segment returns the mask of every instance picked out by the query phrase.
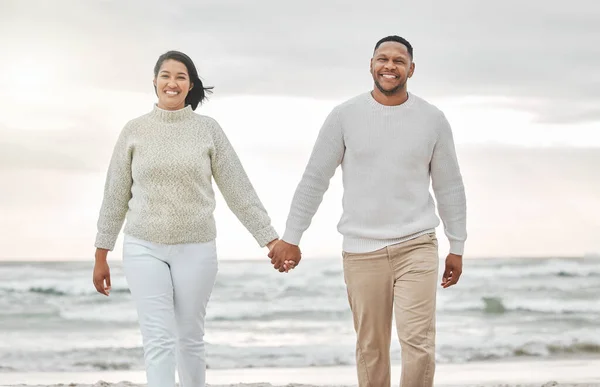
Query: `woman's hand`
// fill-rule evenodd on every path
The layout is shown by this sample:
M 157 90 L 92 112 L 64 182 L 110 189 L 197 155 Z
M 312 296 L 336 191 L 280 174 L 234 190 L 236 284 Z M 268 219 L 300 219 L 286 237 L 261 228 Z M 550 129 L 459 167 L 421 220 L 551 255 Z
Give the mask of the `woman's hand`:
M 102 249 L 96 249 L 95 262 L 93 273 L 93 283 L 97 291 L 102 294 L 109 296 L 110 290 L 111 289 L 110 272 L 109 266 L 107 262 L 107 256 L 108 250 Z
M 269 253 L 273 248 L 279 241 L 279 239 L 275 239 L 273 240 L 266 245 L 266 246 L 269 250 Z

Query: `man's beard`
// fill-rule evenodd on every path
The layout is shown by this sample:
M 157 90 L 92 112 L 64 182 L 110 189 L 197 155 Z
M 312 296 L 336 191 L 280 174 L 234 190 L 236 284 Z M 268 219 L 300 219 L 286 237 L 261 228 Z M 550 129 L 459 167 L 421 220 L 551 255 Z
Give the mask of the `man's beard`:
M 399 91 L 403 90 L 404 86 L 405 86 L 406 82 L 401 83 L 397 86 L 390 90 L 387 90 L 382 87 L 376 79 L 374 79 L 375 84 L 379 91 L 383 94 L 387 96 L 392 96 L 396 95 Z

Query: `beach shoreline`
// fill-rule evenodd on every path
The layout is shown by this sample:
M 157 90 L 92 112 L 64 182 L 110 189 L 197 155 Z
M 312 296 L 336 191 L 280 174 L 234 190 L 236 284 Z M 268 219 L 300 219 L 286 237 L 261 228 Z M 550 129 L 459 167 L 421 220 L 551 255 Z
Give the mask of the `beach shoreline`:
M 538 360 L 479 362 L 456 364 L 437 364 L 435 387 L 477 386 L 485 387 L 500 386 L 504 387 L 577 386 L 600 387 L 600 358 L 561 360 Z M 354 366 L 291 368 L 267 368 L 212 370 L 207 370 L 207 385 L 211 387 L 278 387 L 283 386 L 294 387 L 352 387 L 357 385 Z M 11 373 L 0 373 L 0 387 L 25 386 L 34 387 L 67 385 L 71 387 L 101 386 L 106 387 L 136 387 L 145 384 L 145 374 L 141 371 L 101 371 L 103 372 Z M 392 369 L 392 385 L 398 384 L 400 373 L 400 367 L 395 365 Z

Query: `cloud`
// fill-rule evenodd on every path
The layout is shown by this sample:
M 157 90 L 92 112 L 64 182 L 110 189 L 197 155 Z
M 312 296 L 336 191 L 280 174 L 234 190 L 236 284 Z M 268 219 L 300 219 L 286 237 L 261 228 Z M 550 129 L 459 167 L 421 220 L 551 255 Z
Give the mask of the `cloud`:
M 406 3 L 395 1 L 372 3 L 355 0 L 307 0 L 300 2 L 265 0 L 256 2 L 215 0 L 211 1 L 167 3 L 155 0 L 140 2 L 100 1 L 92 2 L 70 1 L 38 2 L 12 0 L 3 21 L 12 33 L 1 38 L 19 52 L 29 45 L 46 45 L 62 51 L 72 64 L 72 79 L 101 87 L 151 92 L 151 71 L 158 54 L 172 48 L 186 51 L 195 59 L 203 77 L 220 95 L 243 94 L 273 94 L 341 99 L 372 87 L 367 65 L 374 44 L 380 37 L 390 34 L 403 35 L 414 44 L 417 69 L 411 87 L 423 95 L 441 97 L 471 95 L 504 96 L 515 99 L 515 107 L 535 113 L 539 122 L 580 122 L 600 120 L 600 110 L 579 107 L 600 105 L 600 77 L 595 69 L 600 68 L 600 53 L 593 42 L 600 41 L 600 3 L 594 0 L 556 1 L 520 1 L 486 2 L 475 0 Z M 541 101 L 535 105 L 519 105 L 520 99 Z
M 39 170 L 60 170 L 90 172 L 106 169 L 110 154 L 106 152 L 112 149 L 113 137 L 101 136 L 102 130 L 81 130 L 74 128 L 70 128 L 62 130 L 18 130 L 0 126 L 0 170 L 14 170 L 18 169 Z

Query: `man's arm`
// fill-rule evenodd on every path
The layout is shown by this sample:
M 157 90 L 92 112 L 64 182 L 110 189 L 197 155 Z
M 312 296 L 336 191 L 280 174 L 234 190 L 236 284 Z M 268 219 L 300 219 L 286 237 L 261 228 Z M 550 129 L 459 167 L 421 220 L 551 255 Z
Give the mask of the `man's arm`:
M 444 230 L 450 244 L 450 253 L 462 256 L 467 235 L 466 224 L 466 197 L 461 173 L 457 158 L 453 136 L 450 125 L 443 113 L 439 119 L 438 138 L 434 150 L 430 166 L 433 190 L 438 204 L 438 211 L 444 226 Z
M 286 224 L 286 229 L 282 238 L 282 242 L 278 243 L 270 255 L 276 268 L 279 269 L 285 260 L 293 260 L 297 263 L 300 259 L 300 253 L 298 246 L 303 234 L 309 226 L 319 206 L 337 168 L 341 164 L 345 151 L 345 147 L 341 123 L 338 110 L 334 109 L 327 117 L 320 131 L 301 180 L 298 185 L 293 198 Z
M 445 262 L 445 268 L 442 278 L 441 287 L 447 288 L 456 284 L 462 273 L 462 257 L 467 236 L 466 225 L 466 197 L 462 178 L 456 154 L 451 128 L 445 116 L 441 113 L 438 130 L 438 138 L 434 150 L 430 166 L 433 190 L 438 204 L 438 210 L 444 226 L 444 230 L 450 244 L 450 251 Z
M 286 224 L 286 229 L 282 240 L 291 244 L 298 245 L 304 232 L 309 226 L 322 200 L 324 194 L 327 190 L 331 179 L 343 159 L 345 148 L 338 110 L 333 110 L 326 119 L 320 131 L 301 180 L 298 185 L 294 195 Z

